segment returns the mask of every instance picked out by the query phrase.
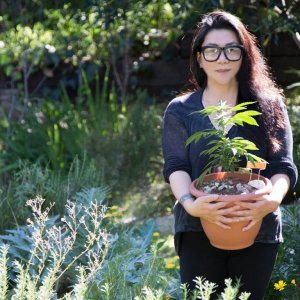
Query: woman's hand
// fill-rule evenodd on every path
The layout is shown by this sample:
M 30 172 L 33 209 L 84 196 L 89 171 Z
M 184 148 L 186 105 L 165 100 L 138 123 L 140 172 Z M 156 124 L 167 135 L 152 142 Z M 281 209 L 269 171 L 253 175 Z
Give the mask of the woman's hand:
M 274 197 L 271 193 L 270 195 L 266 195 L 259 198 L 252 202 L 243 201 L 234 203 L 241 208 L 231 213 L 236 217 L 241 217 L 245 220 L 249 220 L 249 223 L 243 229 L 244 232 L 252 228 L 255 224 L 261 220 L 267 215 L 272 212 L 276 211 L 281 202 L 282 199 L 278 197 Z
M 189 200 L 184 203 L 184 207 L 187 212 L 192 216 L 201 218 L 216 224 L 221 227 L 225 229 L 229 229 L 231 228 L 228 224 L 241 221 L 247 219 L 248 221 L 248 216 L 245 218 L 241 216 L 232 216 L 232 213 L 241 208 L 238 204 L 228 208 L 228 202 L 218 202 L 219 195 L 208 195 L 204 196 L 194 199 L 196 200 Z

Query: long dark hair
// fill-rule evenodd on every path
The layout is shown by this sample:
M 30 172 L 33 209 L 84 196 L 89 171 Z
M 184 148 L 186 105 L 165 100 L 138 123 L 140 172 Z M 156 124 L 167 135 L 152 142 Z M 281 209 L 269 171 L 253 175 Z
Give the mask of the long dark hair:
M 257 101 L 267 131 L 267 135 L 271 146 L 272 151 L 277 152 L 280 148 L 280 142 L 277 138 L 277 129 L 284 127 L 284 120 L 280 102 L 284 100 L 282 92 L 272 78 L 271 74 L 263 56 L 256 43 L 256 39 L 246 28 L 239 18 L 227 12 L 221 10 L 217 10 L 205 15 L 197 25 L 194 33 L 191 50 L 190 63 L 190 67 L 191 75 L 190 82 L 194 91 L 204 89 L 207 84 L 207 77 L 203 69 L 198 66 L 197 54 L 208 32 L 213 29 L 229 29 L 236 33 L 240 43 L 244 46 L 243 60 L 239 71 L 237 74 L 237 80 L 239 84 L 239 93 L 245 101 Z

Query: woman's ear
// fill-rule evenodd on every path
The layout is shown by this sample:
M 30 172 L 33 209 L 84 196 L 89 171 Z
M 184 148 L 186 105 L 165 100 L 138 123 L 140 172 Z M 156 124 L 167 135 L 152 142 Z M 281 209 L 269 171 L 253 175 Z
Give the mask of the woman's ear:
M 201 61 L 202 61 L 201 57 L 201 53 L 197 52 L 197 61 L 200 68 L 202 68 L 202 65 Z

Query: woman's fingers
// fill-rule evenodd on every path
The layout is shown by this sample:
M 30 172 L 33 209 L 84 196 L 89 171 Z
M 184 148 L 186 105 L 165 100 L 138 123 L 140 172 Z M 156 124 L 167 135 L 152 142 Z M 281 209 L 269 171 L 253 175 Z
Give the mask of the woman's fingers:
M 218 221 L 214 223 L 224 229 L 228 229 L 228 230 L 232 228 L 230 226 Z
M 230 224 L 243 221 L 250 221 L 247 225 L 244 230 L 249 230 L 253 225 L 254 227 L 253 220 L 253 213 L 250 207 L 242 207 L 239 202 L 234 204 L 227 202 L 221 201 L 217 201 L 219 197 L 218 195 L 209 195 L 205 196 L 199 197 L 193 203 L 203 212 L 199 216 L 219 226 L 224 229 L 231 229 Z
M 251 220 L 253 221 L 250 221 L 248 225 L 243 228 L 242 231 L 246 231 L 252 228 L 257 222 L 255 220 Z
M 202 196 L 195 199 L 204 203 L 208 203 L 213 202 L 217 200 L 218 200 L 219 196 L 220 195 L 214 194 L 209 194 L 211 195 Z
M 228 203 L 226 203 L 222 202 L 218 207 L 218 209 L 217 213 L 220 215 L 228 215 L 233 213 L 241 209 L 240 208 L 240 207 L 236 205 L 235 206 L 227 207 L 228 205 Z

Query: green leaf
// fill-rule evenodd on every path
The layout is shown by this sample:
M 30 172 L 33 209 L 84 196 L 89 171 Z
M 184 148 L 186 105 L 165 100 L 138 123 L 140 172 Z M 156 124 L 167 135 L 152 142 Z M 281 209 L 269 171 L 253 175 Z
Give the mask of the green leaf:
M 211 156 L 212 154 L 218 150 L 222 149 L 219 145 L 215 145 L 217 146 L 212 147 L 201 152 L 202 155 L 207 155 Z
M 205 133 L 204 131 L 201 131 L 197 132 L 189 137 L 186 141 L 186 146 L 192 143 L 193 142 L 197 143 L 204 135 L 205 137 Z
M 197 181 L 198 184 L 202 184 L 202 183 L 204 179 L 207 174 L 211 173 L 211 169 L 213 168 L 209 167 L 205 169 L 198 178 Z
M 238 119 L 235 119 L 233 116 L 231 119 L 230 117 L 230 122 L 228 122 L 228 124 L 232 124 L 235 123 L 236 125 L 243 126 L 243 121 Z
M 232 117 L 231 118 L 231 122 L 234 123 L 238 123 L 240 125 L 244 123 L 246 123 L 252 125 L 258 126 L 258 124 L 256 120 L 250 115 L 252 114 L 248 114 L 245 112 L 242 112 L 238 113 Z
M 267 161 L 260 157 L 251 153 L 246 153 L 245 155 L 247 160 L 253 163 L 258 162 L 264 162 L 268 163 Z
M 237 137 L 232 140 L 232 144 L 233 146 L 243 148 L 245 150 L 258 150 L 257 146 L 252 141 L 241 139 L 243 138 Z
M 192 143 L 193 142 L 197 143 L 201 138 L 213 135 L 218 134 L 218 131 L 213 129 L 205 129 L 207 130 L 199 131 L 197 132 L 192 135 L 188 138 L 186 142 L 186 146 Z
M 243 110 L 246 110 L 248 105 L 254 104 L 255 102 L 255 101 L 253 102 L 245 102 L 238 104 L 230 109 L 231 113 L 232 112 Z
M 253 110 L 248 110 L 242 113 L 245 113 L 243 114 L 250 116 L 254 116 L 261 115 L 261 113 L 257 111 Z
M 5 65 L 10 63 L 11 61 L 11 60 L 10 56 L 5 53 L 0 53 L 0 65 Z

